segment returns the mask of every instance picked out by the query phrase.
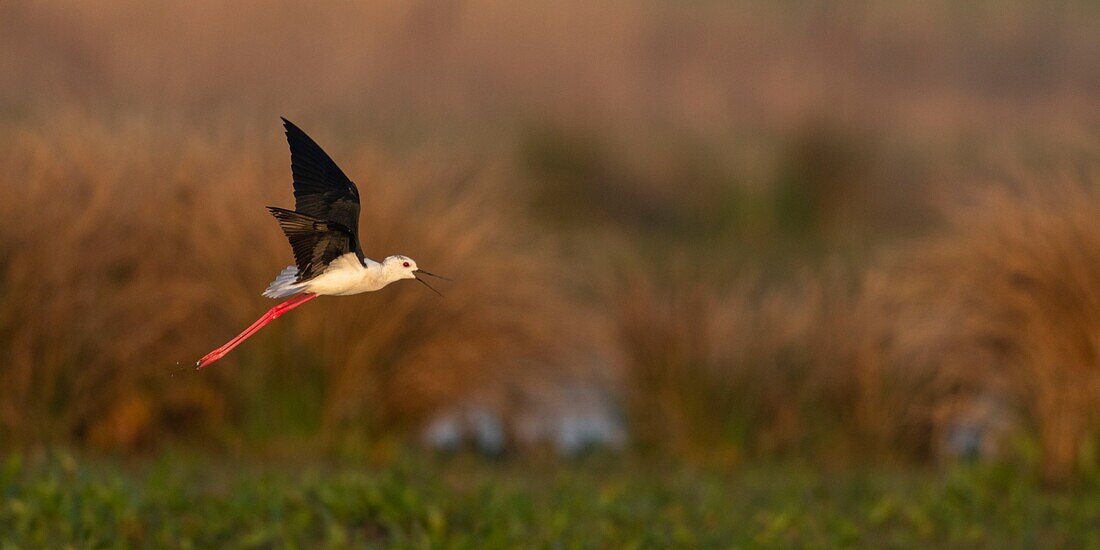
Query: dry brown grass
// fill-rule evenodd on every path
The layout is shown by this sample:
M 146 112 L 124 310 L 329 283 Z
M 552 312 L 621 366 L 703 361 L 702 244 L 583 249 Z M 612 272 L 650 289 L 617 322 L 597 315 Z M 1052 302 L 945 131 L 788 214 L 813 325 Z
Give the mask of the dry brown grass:
M 721 290 L 702 281 L 688 269 L 678 268 L 666 279 L 640 276 L 640 271 L 625 279 L 618 291 L 617 325 L 630 356 L 626 377 L 629 402 L 638 439 L 651 446 L 725 460 L 741 456 L 793 456 L 815 451 L 822 458 L 851 458 L 855 452 L 869 452 L 855 424 L 857 387 L 855 366 L 863 345 L 862 314 L 855 286 L 836 268 L 819 277 L 808 272 L 783 285 L 768 284 L 761 277 L 749 275 Z
M 228 413 L 261 396 L 242 395 L 259 374 L 242 374 L 240 359 L 252 358 L 251 368 L 270 372 L 270 363 L 308 361 L 309 353 L 269 356 L 241 353 L 207 374 L 178 370 L 272 305 L 258 296 L 265 283 L 290 259 L 287 246 L 261 208 L 264 203 L 288 204 L 291 199 L 284 152 L 275 129 L 267 136 L 199 129 L 137 117 L 106 126 L 77 112 L 5 128 L 3 169 L 8 179 L 2 187 L 3 299 L 0 332 L 5 357 L 0 379 L 5 391 L 0 420 L 4 439 L 22 441 L 70 439 L 112 446 L 134 446 L 170 431 L 222 430 Z M 574 298 L 570 273 L 547 240 L 533 237 L 506 196 L 502 175 L 491 169 L 462 169 L 431 155 L 409 159 L 407 170 L 366 163 L 345 150 L 342 159 L 364 188 L 363 243 L 376 256 L 403 252 L 456 279 L 442 300 L 422 288 L 400 285 L 377 295 L 322 301 L 287 318 L 294 329 L 274 333 L 298 346 L 319 351 L 326 425 L 361 427 L 369 410 L 386 426 L 417 420 L 424 413 L 475 393 L 505 414 L 542 387 L 585 381 L 602 385 L 614 367 L 599 314 Z M 257 349 L 273 346 L 271 337 L 250 342 Z
M 923 426 L 926 432 L 936 432 L 937 422 L 957 402 L 983 394 L 1005 395 L 1027 420 L 1042 446 L 1044 473 L 1051 479 L 1065 479 L 1079 464 L 1083 444 L 1096 433 L 1096 411 L 1100 409 L 1100 261 L 1100 200 L 1095 169 L 1085 175 L 1055 172 L 1027 178 L 1027 183 L 1011 186 L 994 186 L 979 192 L 971 203 L 949 209 L 948 226 L 941 234 L 929 238 L 890 268 L 885 287 L 879 288 L 880 319 L 888 323 L 890 335 L 883 347 L 882 370 L 876 373 L 881 385 L 893 389 L 875 400 L 873 414 L 899 410 L 912 426 Z M 894 422 L 891 432 L 906 424 Z
M 105 126 L 71 113 L 35 125 L 7 126 L 3 134 L 5 183 L 0 188 L 3 213 L 3 313 L 4 367 L 0 373 L 6 389 L 0 424 L 5 435 L 22 442 L 74 438 L 95 442 L 137 445 L 156 428 L 184 428 L 166 417 L 202 425 L 201 419 L 218 420 L 224 409 L 224 397 L 210 384 L 189 379 L 169 380 L 167 367 L 192 354 L 205 332 L 187 328 L 204 326 L 203 306 L 218 292 L 197 280 L 203 264 L 186 260 L 194 243 L 185 231 L 196 224 L 196 214 L 201 208 L 198 183 L 216 170 L 191 163 L 203 147 L 152 129 L 138 119 Z M 231 177 L 235 166 L 229 165 L 221 177 Z
M 1084 174 L 1054 171 L 1030 176 L 1024 184 L 986 186 L 946 209 L 946 224 L 935 233 L 894 250 L 881 264 L 864 271 L 836 270 L 802 277 L 787 285 L 762 284 L 749 276 L 721 291 L 688 269 L 674 268 L 658 277 L 635 275 L 619 288 L 617 320 L 631 358 L 627 379 L 634 420 L 642 441 L 691 452 L 721 450 L 723 441 L 739 452 L 764 455 L 812 453 L 816 458 L 863 456 L 927 461 L 951 452 L 945 442 L 955 423 L 983 414 L 983 449 L 1010 453 L 997 438 L 1030 434 L 1039 444 L 1043 474 L 1051 481 L 1065 480 L 1090 459 L 1082 451 L 1096 434 L 1100 395 L 1100 195 L 1095 170 Z
M 820 275 L 790 260 L 802 275 L 785 284 L 739 273 L 784 253 L 782 238 L 828 241 L 833 233 L 858 241 L 864 228 L 922 227 L 923 211 L 912 206 L 930 181 L 947 174 L 966 180 L 971 168 L 1022 137 L 1042 152 L 1080 141 L 1081 121 L 1097 121 L 1099 19 L 1089 3 L 993 2 L 964 7 L 948 2 L 795 6 L 756 2 L 692 4 L 636 1 L 519 3 L 485 0 L 341 3 L 315 7 L 275 1 L 49 1 L 0 3 L 0 388 L 0 438 L 16 442 L 69 439 L 108 446 L 132 446 L 198 431 L 223 443 L 254 414 L 271 427 L 303 410 L 264 416 L 294 393 L 325 433 L 410 424 L 447 403 L 471 401 L 506 414 L 576 383 L 616 388 L 621 354 L 626 357 L 626 394 L 635 435 L 645 443 L 701 453 L 722 438 L 739 452 L 931 455 L 956 403 L 985 392 L 1009 396 L 1042 440 L 1050 476 L 1070 471 L 1094 410 L 1095 194 L 1089 186 L 1061 182 L 983 193 L 940 234 L 897 251 L 900 258 L 863 273 L 858 267 Z M 261 205 L 290 203 L 284 145 L 271 124 L 280 113 L 304 124 L 369 191 L 363 242 L 376 256 L 401 252 L 458 281 L 441 301 L 423 289 L 398 286 L 376 295 L 318 301 L 282 320 L 208 374 L 170 374 L 251 321 L 270 305 L 256 295 L 290 255 Z M 583 234 L 566 255 L 529 223 L 525 208 L 541 188 L 574 200 L 548 205 Z M 566 130 L 541 153 L 567 170 L 510 177 L 538 156 L 517 146 L 534 129 Z M 616 283 L 575 288 L 577 279 L 598 279 L 610 271 L 624 274 Z M 593 218 L 576 225 L 580 206 Z

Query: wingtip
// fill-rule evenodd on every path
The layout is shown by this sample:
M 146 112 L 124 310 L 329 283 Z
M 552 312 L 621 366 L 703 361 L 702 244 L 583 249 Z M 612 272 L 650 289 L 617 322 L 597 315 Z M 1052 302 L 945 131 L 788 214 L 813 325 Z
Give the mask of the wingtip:
M 293 210 L 272 206 L 267 206 L 266 208 L 269 212 L 272 215 L 278 219 L 285 219 L 295 217 L 307 217 Z

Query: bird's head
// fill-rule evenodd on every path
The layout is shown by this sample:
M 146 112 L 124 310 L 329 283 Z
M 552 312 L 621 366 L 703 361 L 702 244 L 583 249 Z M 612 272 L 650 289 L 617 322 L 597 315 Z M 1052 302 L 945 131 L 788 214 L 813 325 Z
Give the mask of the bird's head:
M 418 269 L 416 262 L 407 256 L 399 255 L 394 255 L 386 258 L 383 263 L 384 268 L 398 279 L 406 279 L 415 278 L 415 274 Z
M 385 270 L 390 273 L 393 279 L 415 279 L 436 293 L 442 295 L 430 285 L 422 278 L 418 275 L 425 275 L 445 280 L 451 280 L 444 277 L 431 273 L 419 268 L 414 260 L 406 256 L 400 255 L 395 255 L 385 258 L 382 265 Z

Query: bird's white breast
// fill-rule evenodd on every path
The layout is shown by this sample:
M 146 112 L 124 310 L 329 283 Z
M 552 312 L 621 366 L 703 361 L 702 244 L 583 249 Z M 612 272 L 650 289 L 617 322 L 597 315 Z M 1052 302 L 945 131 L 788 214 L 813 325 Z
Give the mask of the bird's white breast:
M 349 295 L 379 290 L 389 282 L 383 279 L 381 265 L 368 259 L 365 266 L 354 253 L 348 253 L 332 261 L 324 272 L 306 283 L 306 292 L 324 295 Z

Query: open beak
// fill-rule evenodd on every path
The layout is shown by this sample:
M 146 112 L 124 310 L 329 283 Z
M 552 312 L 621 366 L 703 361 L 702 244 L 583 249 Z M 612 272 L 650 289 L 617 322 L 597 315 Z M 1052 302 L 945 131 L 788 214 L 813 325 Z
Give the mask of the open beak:
M 442 276 L 434 274 L 418 268 L 416 271 L 423 274 L 440 279 L 447 281 L 452 281 L 452 279 Z
M 422 273 L 429 276 L 438 278 L 443 280 L 450 281 L 451 279 L 437 275 L 433 274 L 422 269 L 417 269 L 414 273 L 414 278 L 419 282 L 434 292 L 441 297 L 443 296 L 439 291 L 434 288 L 423 279 L 416 275 L 419 273 Z

